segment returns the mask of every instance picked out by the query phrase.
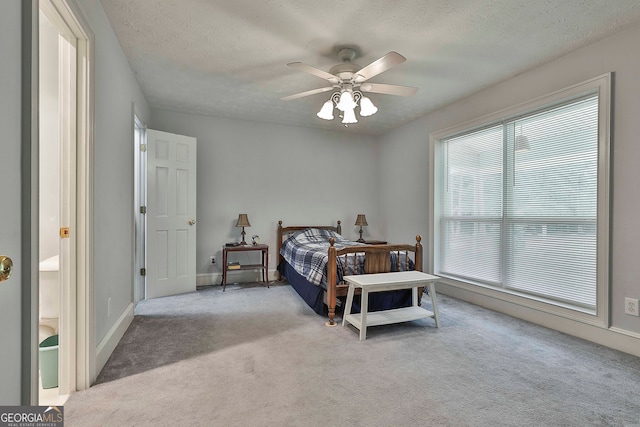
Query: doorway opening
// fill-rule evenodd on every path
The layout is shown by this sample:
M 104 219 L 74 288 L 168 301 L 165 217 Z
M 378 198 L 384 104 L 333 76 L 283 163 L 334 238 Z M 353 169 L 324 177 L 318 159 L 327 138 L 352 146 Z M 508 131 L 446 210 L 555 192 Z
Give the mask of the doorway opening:
M 75 44 L 68 37 L 69 30 L 66 25 L 60 26 L 55 13 L 47 2 L 43 2 L 39 11 L 39 136 L 39 325 L 39 394 L 41 402 L 57 402 L 59 378 L 57 364 L 60 351 L 59 334 L 63 334 L 60 327 L 61 292 L 60 255 L 64 251 L 63 258 L 68 259 L 69 244 L 63 246 L 59 234 L 61 219 L 63 192 L 61 187 L 63 166 L 62 151 L 63 144 L 68 149 L 72 142 L 64 139 L 68 137 L 64 124 L 65 116 L 73 109 L 75 86 L 70 84 L 63 74 L 70 73 L 75 74 L 75 67 L 62 71 L 68 64 L 63 58 L 65 52 L 74 56 Z M 71 105 L 62 105 L 71 101 Z
M 134 214 L 135 241 L 134 290 L 134 305 L 146 298 L 145 290 L 146 284 L 146 222 L 145 218 L 146 208 L 146 127 L 141 119 L 139 114 L 135 112 L 135 105 L 134 107 L 134 205 L 135 209 Z
M 32 252 L 40 267 L 38 285 L 39 293 L 37 346 L 32 350 L 39 361 L 38 372 L 33 372 L 32 387 L 39 390 L 37 403 L 41 405 L 61 405 L 72 391 L 88 388 L 95 377 L 95 338 L 93 333 L 91 277 L 92 273 L 91 226 L 92 211 L 91 142 L 90 63 L 89 58 L 90 38 L 79 20 L 77 11 L 66 0 L 39 0 L 38 5 L 38 66 L 38 154 L 39 242 Z

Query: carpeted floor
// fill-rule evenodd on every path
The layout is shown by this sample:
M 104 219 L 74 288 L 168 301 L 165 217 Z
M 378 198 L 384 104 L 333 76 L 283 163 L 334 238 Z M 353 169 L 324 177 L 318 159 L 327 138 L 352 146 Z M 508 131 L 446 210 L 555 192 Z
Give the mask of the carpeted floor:
M 640 358 L 625 354 L 447 297 L 438 296 L 442 328 L 436 329 L 432 319 L 370 328 L 363 343 L 353 327 L 324 327 L 324 318 L 312 312 L 289 285 L 275 284 L 270 287 L 231 285 L 224 294 L 218 286 L 178 296 L 148 300 L 137 305 L 135 319 L 91 389 L 72 394 L 65 406 L 65 426 L 528 426 L 640 426 Z

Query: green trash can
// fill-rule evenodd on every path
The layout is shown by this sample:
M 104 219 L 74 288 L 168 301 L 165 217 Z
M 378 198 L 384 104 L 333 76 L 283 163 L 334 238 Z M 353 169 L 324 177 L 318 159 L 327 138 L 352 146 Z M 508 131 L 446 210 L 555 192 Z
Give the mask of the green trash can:
M 57 334 L 44 339 L 39 345 L 40 367 L 40 374 L 42 386 L 45 389 L 58 387 L 58 349 L 59 351 L 58 338 Z

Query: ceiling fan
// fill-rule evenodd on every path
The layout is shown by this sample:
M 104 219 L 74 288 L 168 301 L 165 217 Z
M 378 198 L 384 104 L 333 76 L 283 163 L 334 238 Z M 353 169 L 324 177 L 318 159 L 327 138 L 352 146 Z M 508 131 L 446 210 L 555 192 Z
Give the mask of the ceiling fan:
M 377 108 L 363 93 L 375 93 L 402 96 L 412 96 L 417 92 L 418 88 L 414 87 L 367 82 L 373 77 L 405 61 L 405 57 L 396 52 L 392 51 L 366 66 L 362 67 L 352 62 L 356 55 L 355 48 L 341 48 L 338 52 L 338 56 L 343 62 L 333 67 L 327 72 L 300 62 L 293 62 L 286 65 L 327 80 L 331 85 L 283 97 L 281 100 L 287 101 L 324 92 L 334 91 L 331 97 L 317 114 L 321 119 L 332 120 L 334 107 L 341 111 L 342 122 L 346 125 L 350 123 L 357 123 L 354 108 L 360 104 L 360 116 L 369 116 L 377 112 Z

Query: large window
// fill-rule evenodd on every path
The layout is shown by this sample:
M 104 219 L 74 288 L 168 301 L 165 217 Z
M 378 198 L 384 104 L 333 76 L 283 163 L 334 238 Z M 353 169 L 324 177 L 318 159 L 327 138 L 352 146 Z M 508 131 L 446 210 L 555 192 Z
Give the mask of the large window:
M 608 219 L 608 190 L 603 184 L 608 183 L 608 137 L 604 143 L 602 126 L 608 126 L 608 120 L 604 120 L 601 86 L 592 83 L 588 90 L 574 91 L 570 97 L 537 102 L 533 110 L 529 104 L 527 111 L 512 111 L 510 117 L 496 121 L 489 121 L 436 139 L 434 187 L 434 273 L 464 283 L 498 290 L 591 314 L 597 314 L 598 302 L 606 292 L 598 292 L 598 281 L 606 281 L 606 276 L 599 275 L 599 262 L 607 263 L 608 246 L 599 233 L 607 228 L 598 222 Z

